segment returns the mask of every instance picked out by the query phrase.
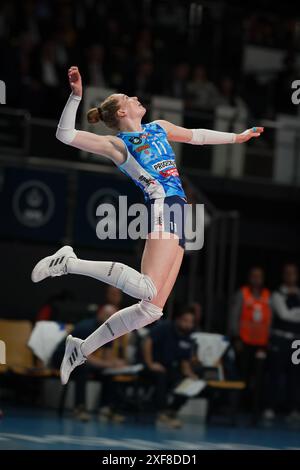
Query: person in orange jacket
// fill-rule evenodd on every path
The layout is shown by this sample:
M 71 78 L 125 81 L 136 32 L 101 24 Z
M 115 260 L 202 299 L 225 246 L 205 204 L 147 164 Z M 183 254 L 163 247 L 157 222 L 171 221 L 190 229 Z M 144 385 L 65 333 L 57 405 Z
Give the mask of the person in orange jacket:
M 229 331 L 233 341 L 237 357 L 237 363 L 240 374 L 247 384 L 248 392 L 255 391 L 252 395 L 253 400 L 257 399 L 258 389 L 262 387 L 263 375 L 262 361 L 259 359 L 265 359 L 268 345 L 272 318 L 272 311 L 270 305 L 271 292 L 265 286 L 265 277 L 264 270 L 260 267 L 255 266 L 250 269 L 247 284 L 241 287 L 236 294 L 234 300 L 230 313 L 229 320 Z

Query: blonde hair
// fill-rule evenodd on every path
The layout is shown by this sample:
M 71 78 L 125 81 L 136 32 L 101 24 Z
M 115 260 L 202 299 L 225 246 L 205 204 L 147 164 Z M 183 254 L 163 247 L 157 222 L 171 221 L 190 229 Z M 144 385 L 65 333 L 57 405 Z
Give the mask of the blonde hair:
M 114 130 L 118 129 L 119 121 L 117 113 L 120 107 L 118 100 L 115 95 L 110 95 L 101 103 L 99 107 L 91 108 L 87 113 L 87 119 L 89 123 L 94 124 L 102 120 L 106 126 Z

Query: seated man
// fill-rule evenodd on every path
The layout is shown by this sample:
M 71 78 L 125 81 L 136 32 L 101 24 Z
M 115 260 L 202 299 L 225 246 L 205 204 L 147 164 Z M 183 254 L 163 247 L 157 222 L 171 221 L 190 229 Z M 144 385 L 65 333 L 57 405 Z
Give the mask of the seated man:
M 181 422 L 175 417 L 181 406 L 186 402 L 187 398 L 180 395 L 172 395 L 171 403 L 168 403 L 168 393 L 173 390 L 178 383 L 186 377 L 197 379 L 198 377 L 193 371 L 191 364 L 195 349 L 195 345 L 191 337 L 195 324 L 195 320 L 194 311 L 185 308 L 173 321 L 166 320 L 158 322 L 150 330 L 142 345 L 142 352 L 143 358 L 146 368 L 144 375 L 149 378 L 155 387 L 154 394 L 154 404 L 158 413 L 158 421 L 172 427 L 181 427 Z
M 115 357 L 114 351 L 116 350 L 114 341 L 103 346 L 99 352 L 94 354 L 89 357 L 86 364 L 77 368 L 72 377 L 75 382 L 75 405 L 74 416 L 78 419 L 84 421 L 88 421 L 90 417 L 85 408 L 86 398 L 86 386 L 88 378 L 92 375 L 102 382 L 101 404 L 101 408 L 99 412 L 99 419 L 108 418 L 119 422 L 123 420 L 122 416 L 115 412 L 115 407 L 117 402 L 115 386 L 110 377 L 103 375 L 103 369 L 107 368 L 120 367 L 126 365 L 126 361 Z M 107 303 L 106 305 L 100 306 L 95 317 L 83 320 L 76 325 L 72 333 L 79 338 L 84 339 L 109 318 L 113 314 L 117 311 L 116 307 Z M 59 369 L 64 354 L 65 346 L 65 337 L 57 346 L 52 356 L 51 363 L 52 367 Z

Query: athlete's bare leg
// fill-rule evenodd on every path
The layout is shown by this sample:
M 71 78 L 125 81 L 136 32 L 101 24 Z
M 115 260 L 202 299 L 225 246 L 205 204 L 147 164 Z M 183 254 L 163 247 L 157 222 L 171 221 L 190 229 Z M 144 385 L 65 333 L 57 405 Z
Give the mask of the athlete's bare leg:
M 167 240 L 154 239 L 148 238 L 146 242 L 141 265 L 141 272 L 150 276 L 157 288 L 157 293 L 156 298 L 152 299 L 151 303 L 161 308 L 163 308 L 171 292 L 178 275 L 182 262 L 184 251 L 179 245 L 178 237 L 175 236 Z

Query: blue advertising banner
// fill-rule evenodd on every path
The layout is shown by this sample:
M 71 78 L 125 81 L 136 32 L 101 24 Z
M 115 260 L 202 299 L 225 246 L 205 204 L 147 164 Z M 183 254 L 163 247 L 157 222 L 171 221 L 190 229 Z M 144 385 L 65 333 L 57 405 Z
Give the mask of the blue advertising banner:
M 0 236 L 18 239 L 25 239 L 55 242 L 60 241 L 65 237 L 66 212 L 67 179 L 64 174 L 37 170 L 7 167 L 1 173 L 0 202 L 1 213 Z
M 132 217 L 128 216 L 128 207 L 132 204 L 142 202 L 141 194 L 138 188 L 130 181 L 122 177 L 111 175 L 83 173 L 79 175 L 74 231 L 74 239 L 76 243 L 98 247 L 106 247 L 120 249 L 127 249 L 133 246 L 135 241 L 129 240 L 127 236 L 127 228 Z M 108 237 L 104 239 L 99 239 L 99 229 L 97 235 L 97 226 L 102 218 L 99 214 L 99 207 L 104 210 L 108 205 L 111 209 L 105 215 L 107 221 L 109 217 L 107 230 L 115 234 L 115 238 Z

